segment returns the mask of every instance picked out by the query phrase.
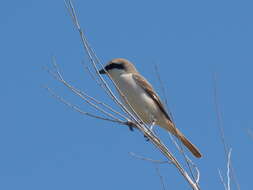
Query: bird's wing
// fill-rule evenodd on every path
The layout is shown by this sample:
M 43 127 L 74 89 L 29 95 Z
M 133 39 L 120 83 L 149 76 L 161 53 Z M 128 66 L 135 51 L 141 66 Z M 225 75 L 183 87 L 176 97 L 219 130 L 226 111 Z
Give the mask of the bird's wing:
M 166 110 L 159 97 L 155 92 L 152 86 L 145 78 L 138 74 L 132 74 L 133 78 L 140 87 L 151 97 L 158 106 L 168 119 L 172 122 L 172 121 Z

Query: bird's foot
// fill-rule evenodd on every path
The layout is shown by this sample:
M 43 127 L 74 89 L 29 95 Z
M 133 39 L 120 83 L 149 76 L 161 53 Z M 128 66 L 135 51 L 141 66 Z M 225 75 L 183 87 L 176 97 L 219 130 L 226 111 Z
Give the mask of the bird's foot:
M 130 121 L 126 121 L 126 123 L 125 123 L 129 128 L 130 131 L 134 131 L 134 127 L 136 127 L 136 124 L 134 122 Z

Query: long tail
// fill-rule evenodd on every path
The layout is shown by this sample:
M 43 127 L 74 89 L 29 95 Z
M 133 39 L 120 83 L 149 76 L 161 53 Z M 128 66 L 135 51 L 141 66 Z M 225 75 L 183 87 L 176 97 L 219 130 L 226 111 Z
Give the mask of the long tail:
M 202 157 L 201 153 L 200 152 L 197 147 L 188 140 L 175 126 L 171 123 L 169 123 L 169 126 L 167 130 L 169 130 L 169 132 L 170 132 L 180 140 L 181 140 L 181 141 L 191 152 L 194 156 L 198 158 Z
M 203 156 L 201 154 L 197 147 L 188 140 L 177 128 L 177 135 L 176 135 L 182 142 L 192 153 L 195 157 L 199 158 Z

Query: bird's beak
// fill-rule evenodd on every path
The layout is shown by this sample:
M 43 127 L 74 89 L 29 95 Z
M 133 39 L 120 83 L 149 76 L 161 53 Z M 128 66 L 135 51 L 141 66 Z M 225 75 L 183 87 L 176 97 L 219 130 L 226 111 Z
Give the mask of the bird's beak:
M 99 74 L 106 74 L 106 71 L 103 69 L 102 68 L 99 72 Z

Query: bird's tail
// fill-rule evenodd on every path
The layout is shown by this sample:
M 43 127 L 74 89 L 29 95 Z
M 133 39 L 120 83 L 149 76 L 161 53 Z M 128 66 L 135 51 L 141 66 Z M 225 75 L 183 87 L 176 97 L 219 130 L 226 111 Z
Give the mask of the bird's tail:
M 198 158 L 202 157 L 201 153 L 200 152 L 197 147 L 188 140 L 175 126 L 171 123 L 169 123 L 169 126 L 167 130 L 169 130 L 169 132 L 170 132 L 180 140 L 191 152 L 194 156 Z

